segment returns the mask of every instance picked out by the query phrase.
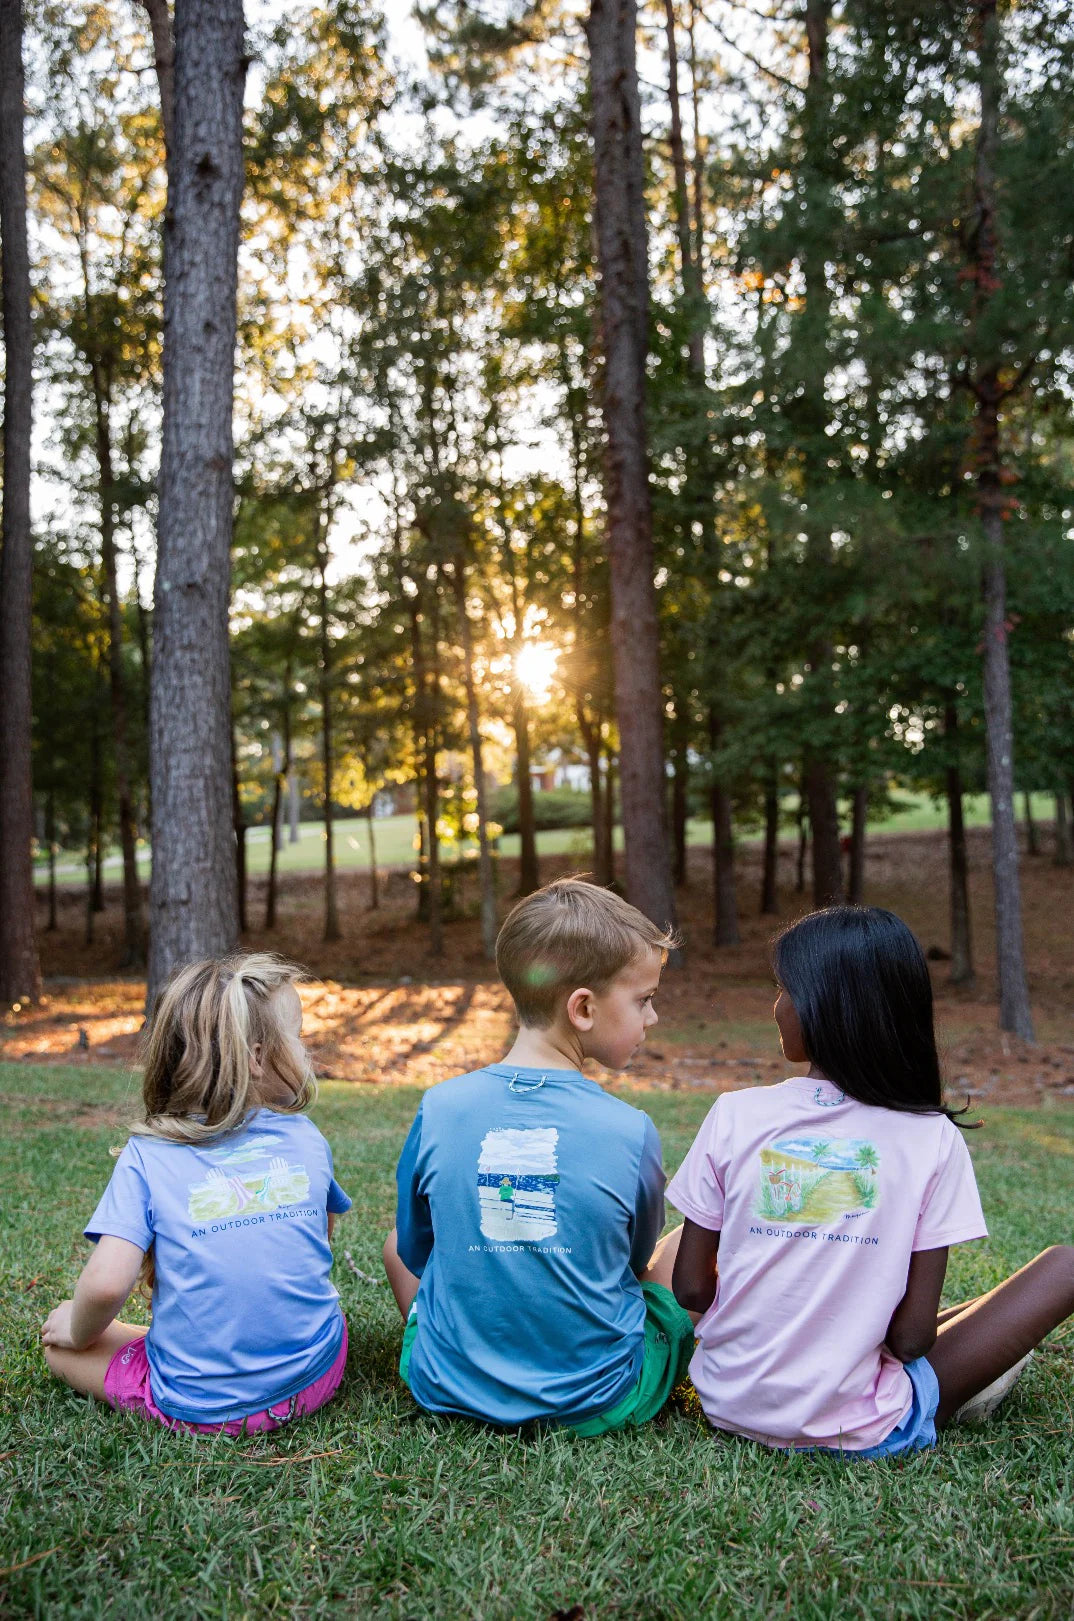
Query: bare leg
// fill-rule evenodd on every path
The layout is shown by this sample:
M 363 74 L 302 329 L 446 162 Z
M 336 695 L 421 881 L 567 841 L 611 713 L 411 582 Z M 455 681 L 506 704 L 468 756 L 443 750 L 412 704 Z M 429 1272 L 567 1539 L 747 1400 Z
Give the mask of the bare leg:
M 104 1381 L 109 1364 L 116 1353 L 133 1340 L 146 1335 L 148 1328 L 114 1320 L 94 1344 L 81 1351 L 61 1349 L 50 1346 L 43 1348 L 43 1354 L 50 1371 L 78 1392 L 91 1395 L 104 1401 Z
M 945 1321 L 927 1358 L 937 1374 L 941 1395 L 936 1421 L 942 1427 L 965 1402 L 985 1388 L 1035 1347 L 1048 1333 L 1074 1312 L 1074 1246 L 1052 1246 L 991 1292 L 976 1299 Z
M 385 1241 L 383 1248 L 383 1258 L 386 1274 L 398 1307 L 404 1320 L 408 1318 L 411 1306 L 418 1291 L 420 1279 L 408 1270 L 402 1262 L 398 1254 L 396 1229 L 394 1227 Z
M 639 1281 L 659 1284 L 671 1290 L 673 1273 L 683 1229 L 681 1224 L 665 1235 L 659 1240 L 647 1267 L 641 1276 Z M 688 1313 L 696 1324 L 701 1314 L 694 1312 Z

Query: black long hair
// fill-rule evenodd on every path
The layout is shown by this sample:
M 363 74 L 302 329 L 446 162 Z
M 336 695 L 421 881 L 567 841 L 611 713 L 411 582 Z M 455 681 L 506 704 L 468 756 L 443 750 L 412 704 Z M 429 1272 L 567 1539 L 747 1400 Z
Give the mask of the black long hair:
M 863 1103 L 909 1113 L 942 1113 L 959 1125 L 958 1114 L 945 1104 L 934 1030 L 932 985 L 925 957 L 914 934 L 895 914 L 880 908 L 841 905 L 814 912 L 779 934 L 773 946 L 773 966 L 777 981 L 791 999 L 800 1022 L 804 1045 L 811 1061 L 847 1095 Z

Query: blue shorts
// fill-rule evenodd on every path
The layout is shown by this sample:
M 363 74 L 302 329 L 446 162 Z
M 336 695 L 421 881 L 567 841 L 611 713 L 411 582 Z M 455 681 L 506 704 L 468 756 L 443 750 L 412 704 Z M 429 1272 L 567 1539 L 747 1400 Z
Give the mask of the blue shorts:
M 940 1391 L 937 1377 L 931 1365 L 925 1357 L 920 1357 L 904 1365 L 912 1385 L 912 1402 L 909 1410 L 901 1422 L 883 1441 L 872 1447 L 846 1454 L 858 1458 L 874 1458 L 930 1448 L 937 1443 L 935 1416 L 939 1403 Z

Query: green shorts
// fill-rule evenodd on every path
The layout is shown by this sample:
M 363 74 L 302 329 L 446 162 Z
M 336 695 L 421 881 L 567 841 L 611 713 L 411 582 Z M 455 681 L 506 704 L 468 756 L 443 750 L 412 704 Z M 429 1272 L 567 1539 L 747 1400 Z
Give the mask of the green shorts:
M 676 1385 L 685 1377 L 694 1348 L 695 1333 L 693 1321 L 666 1287 L 653 1283 L 642 1283 L 646 1309 L 643 1361 L 637 1382 L 614 1406 L 589 1419 L 563 1426 L 577 1435 L 588 1438 L 648 1422 L 659 1413 Z M 416 1302 L 412 1307 L 404 1329 L 399 1365 L 400 1375 L 407 1383 L 411 1353 L 418 1329 Z

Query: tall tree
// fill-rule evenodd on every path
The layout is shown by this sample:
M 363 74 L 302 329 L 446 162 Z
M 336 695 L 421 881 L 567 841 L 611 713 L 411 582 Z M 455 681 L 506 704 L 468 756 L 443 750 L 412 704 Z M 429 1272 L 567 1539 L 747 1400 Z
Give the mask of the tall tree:
M 602 381 L 608 544 L 610 563 L 612 649 L 620 739 L 619 769 L 627 896 L 653 921 L 664 925 L 676 917 L 667 836 L 662 701 L 645 400 L 648 341 L 648 257 L 636 50 L 636 0 L 593 0 L 586 28 L 589 44 L 595 184 L 595 216 L 600 284 L 600 327 L 604 365 Z
M 1032 1042 L 1034 1030 L 1025 971 L 1017 830 L 1014 805 L 1014 746 L 1008 634 L 1007 583 L 1004 540 L 1005 474 L 1001 421 L 1004 402 L 1018 383 L 1004 374 L 1003 355 L 988 317 L 1004 274 L 998 230 L 996 188 L 1002 90 L 999 19 L 996 0 L 975 0 L 980 107 L 973 176 L 972 226 L 968 242 L 974 289 L 970 318 L 972 351 L 969 384 L 975 399 L 976 477 L 980 519 L 985 541 L 983 659 L 989 791 L 992 810 L 993 869 L 1001 1027 Z
M 40 975 L 34 929 L 34 896 L 31 845 L 33 829 L 31 745 L 31 626 L 33 583 L 33 550 L 30 517 L 32 395 L 32 349 L 31 296 L 27 234 L 24 123 L 23 25 L 21 0 L 0 0 L 0 246 L 2 250 L 2 309 L 5 355 L 3 446 L 3 514 L 0 535 L 0 691 L 4 723 L 4 745 L 0 753 L 0 1005 L 39 997 Z
M 175 11 L 175 114 L 165 235 L 164 403 L 157 569 L 154 592 L 154 661 L 151 700 L 152 844 L 150 998 L 176 965 L 233 947 L 238 929 L 232 819 L 228 614 L 233 488 L 232 414 L 239 214 L 243 186 L 242 109 L 246 64 L 242 0 L 177 0 Z

